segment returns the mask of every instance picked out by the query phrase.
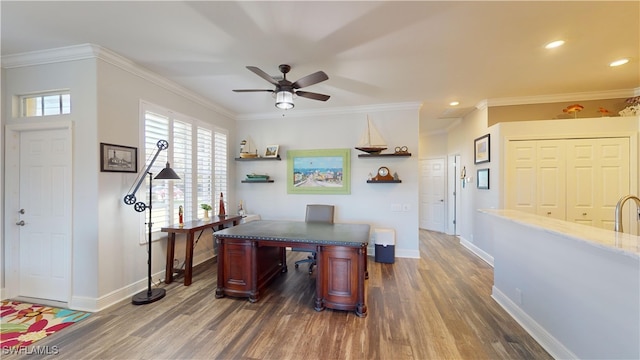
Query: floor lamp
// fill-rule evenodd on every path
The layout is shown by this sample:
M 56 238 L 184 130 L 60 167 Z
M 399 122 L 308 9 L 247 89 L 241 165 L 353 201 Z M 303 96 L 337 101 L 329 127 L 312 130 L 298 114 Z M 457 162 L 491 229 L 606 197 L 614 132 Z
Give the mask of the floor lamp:
M 153 175 L 150 170 L 161 151 L 166 149 L 170 146 L 166 140 L 159 140 L 157 143 L 157 149 L 155 154 L 144 172 L 140 176 L 135 188 L 124 197 L 124 202 L 129 205 L 134 205 L 134 209 L 138 212 L 144 212 L 147 208 L 149 209 L 148 226 L 148 283 L 147 290 L 141 292 L 134 295 L 132 299 L 132 304 L 137 305 L 149 304 L 165 297 L 166 293 L 165 289 L 161 288 L 151 289 L 152 279 L 152 269 L 151 265 L 152 257 L 152 202 L 152 185 Z M 141 185 L 145 177 L 145 173 L 149 175 L 149 202 L 148 206 L 143 202 L 136 202 L 135 194 Z M 168 161 L 163 169 L 154 179 L 181 179 L 170 166 Z

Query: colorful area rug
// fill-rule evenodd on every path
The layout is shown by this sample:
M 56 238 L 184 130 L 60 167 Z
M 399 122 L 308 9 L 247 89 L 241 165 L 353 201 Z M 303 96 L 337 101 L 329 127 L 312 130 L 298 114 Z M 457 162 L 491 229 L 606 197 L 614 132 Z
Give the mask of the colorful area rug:
M 0 310 L 0 346 L 2 349 L 26 347 L 39 340 L 88 317 L 90 313 L 46 306 L 19 302 L 7 300 L 2 300 Z

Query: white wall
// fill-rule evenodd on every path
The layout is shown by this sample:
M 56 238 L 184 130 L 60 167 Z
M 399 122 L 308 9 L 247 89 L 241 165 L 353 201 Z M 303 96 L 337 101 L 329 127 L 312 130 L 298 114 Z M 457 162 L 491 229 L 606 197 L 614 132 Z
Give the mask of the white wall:
M 234 156 L 239 156 L 239 142 L 248 136 L 252 138 L 261 153 L 269 144 L 279 144 L 282 161 L 248 161 L 236 162 L 237 201 L 242 200 L 248 212 L 258 214 L 264 219 L 304 220 L 305 206 L 309 203 L 336 204 L 336 222 L 367 223 L 372 227 L 393 228 L 396 232 L 396 257 L 419 257 L 418 244 L 418 183 L 419 179 L 418 158 L 418 105 L 411 104 L 403 107 L 378 108 L 370 111 L 334 113 L 304 116 L 297 116 L 295 111 L 286 112 L 284 117 L 274 110 L 274 118 L 255 120 L 242 120 L 238 122 L 238 140 Z M 321 195 L 287 194 L 286 179 L 288 150 L 332 149 L 349 147 L 351 156 L 351 195 Z M 393 151 L 396 146 L 407 145 L 412 157 L 401 157 L 357 158 L 362 152 L 354 149 L 361 135 L 365 131 L 367 114 L 385 139 L 389 147 L 385 152 Z M 383 165 L 388 166 L 392 173 L 396 171 L 403 183 L 395 184 L 366 184 L 369 172 L 375 175 L 378 168 Z M 276 182 L 265 184 L 255 184 L 239 183 L 249 173 L 267 173 Z M 391 208 L 392 204 L 405 204 L 409 206 L 409 211 L 394 212 Z
M 159 78 L 129 61 L 98 47 L 83 46 L 73 49 L 73 55 L 83 59 L 64 61 L 42 65 L 47 60 L 37 61 L 32 65 L 6 69 L 3 81 L 3 124 L 52 121 L 50 117 L 29 119 L 13 118 L 6 104 L 11 104 L 13 95 L 57 89 L 71 89 L 72 113 L 61 117 L 74 123 L 73 152 L 73 241 L 72 290 L 69 306 L 75 309 L 98 310 L 146 288 L 147 266 L 147 248 L 144 242 L 144 213 L 137 213 L 133 207 L 123 204 L 123 197 L 131 188 L 136 178 L 134 174 L 100 172 L 99 161 L 100 142 L 139 147 L 139 170 L 143 171 L 145 160 L 141 131 L 139 101 L 143 99 L 197 119 L 228 129 L 230 143 L 235 138 L 235 121 L 208 105 L 198 97 Z M 164 276 L 166 241 L 155 241 L 153 245 L 153 266 L 154 280 Z M 194 252 L 195 261 L 213 256 L 211 236 L 203 236 Z M 179 239 L 175 257 L 184 260 L 184 239 Z M 9 204 L 18 201 L 14 196 L 5 198 Z M 4 274 L 15 270 L 5 263 Z M 65 50 L 57 59 L 64 58 Z M 46 58 L 48 54 L 38 54 Z M 231 183 L 231 193 L 235 184 Z

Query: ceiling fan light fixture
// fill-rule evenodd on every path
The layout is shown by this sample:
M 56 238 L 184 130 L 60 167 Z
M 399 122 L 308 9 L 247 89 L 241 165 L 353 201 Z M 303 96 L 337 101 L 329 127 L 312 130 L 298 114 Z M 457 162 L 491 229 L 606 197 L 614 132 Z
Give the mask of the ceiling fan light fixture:
M 289 91 L 281 90 L 283 91 L 278 91 L 276 94 L 276 101 L 275 106 L 280 109 L 286 110 L 291 109 L 294 107 L 293 98 L 293 93 Z

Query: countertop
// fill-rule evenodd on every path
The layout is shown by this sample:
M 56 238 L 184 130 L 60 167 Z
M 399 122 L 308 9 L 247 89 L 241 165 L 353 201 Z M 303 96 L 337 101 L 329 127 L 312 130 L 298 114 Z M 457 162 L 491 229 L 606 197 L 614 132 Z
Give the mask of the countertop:
M 480 212 L 495 216 L 529 227 L 560 235 L 580 241 L 585 241 L 593 245 L 618 252 L 622 252 L 635 257 L 640 257 L 640 236 L 584 225 L 546 217 L 515 210 L 503 209 L 479 209 Z

